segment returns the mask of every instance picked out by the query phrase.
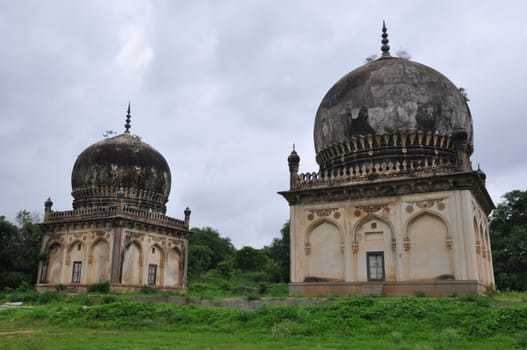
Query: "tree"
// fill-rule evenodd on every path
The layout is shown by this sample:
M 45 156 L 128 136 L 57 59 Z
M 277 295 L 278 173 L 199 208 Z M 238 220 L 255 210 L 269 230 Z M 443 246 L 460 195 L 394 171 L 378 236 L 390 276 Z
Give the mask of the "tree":
M 503 195 L 504 201 L 497 206 L 490 218 L 490 233 L 492 244 L 493 263 L 497 288 L 502 289 L 527 290 L 527 191 L 514 190 Z
M 279 271 L 279 276 L 280 282 L 289 282 L 290 278 L 290 223 L 291 222 L 287 221 L 280 230 L 281 234 L 281 238 L 275 238 L 272 242 L 270 247 L 268 247 L 268 253 L 270 258 L 278 265 Z
M 23 282 L 30 284 L 36 283 L 39 259 L 40 233 L 40 228 L 35 223 L 39 219 L 27 211 L 23 210 L 17 214 L 17 226 L 11 223 L 2 216 L 0 216 L 0 290 L 6 287 L 16 288 Z
M 253 272 L 264 272 L 270 263 L 269 259 L 263 250 L 253 248 L 248 246 L 244 246 L 244 247 L 237 251 L 234 256 L 233 261 L 233 266 L 238 269 L 242 271 Z
M 230 260 L 235 253 L 235 249 L 229 238 L 225 238 L 221 237 L 218 231 L 209 227 L 202 228 L 191 228 L 192 235 L 189 241 L 189 263 L 188 267 L 189 277 L 196 277 L 209 270 L 216 268 L 219 263 L 225 261 Z

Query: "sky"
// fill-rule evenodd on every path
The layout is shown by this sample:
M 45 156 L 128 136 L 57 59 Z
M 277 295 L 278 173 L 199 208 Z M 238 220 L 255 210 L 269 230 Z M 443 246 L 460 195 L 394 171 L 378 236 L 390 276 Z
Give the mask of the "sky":
M 515 189 L 526 190 L 527 166 L 526 66 L 527 46 L 526 1 L 513 1 L 300 1 L 168 1 L 127 0 L 53 1 L 0 1 L 0 214 L 13 222 L 19 209 L 42 215 L 46 198 L 51 197 L 54 210 L 72 210 L 71 171 L 76 158 L 85 148 L 102 139 L 106 130 L 124 131 L 126 108 L 131 101 L 132 131 L 164 155 L 171 169 L 173 183 L 166 215 L 182 219 L 185 206 L 192 210 L 191 227 L 213 227 L 237 247 L 270 245 L 290 216 L 287 202 L 276 192 L 289 189 L 287 158 L 294 142 L 301 158 L 300 172 L 317 171 L 313 139 L 314 118 L 322 97 L 340 77 L 363 64 L 368 56 L 380 53 L 382 19 L 386 20 L 392 53 L 405 49 L 413 59 L 445 74 L 455 85 L 466 89 L 474 122 L 475 150 L 471 162 L 487 173 L 487 189 L 497 204 L 504 193 Z

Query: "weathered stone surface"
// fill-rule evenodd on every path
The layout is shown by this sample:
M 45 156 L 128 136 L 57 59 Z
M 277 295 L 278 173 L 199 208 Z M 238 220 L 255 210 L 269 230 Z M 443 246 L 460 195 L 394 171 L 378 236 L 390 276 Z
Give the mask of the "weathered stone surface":
M 318 153 L 337 143 L 346 141 L 366 135 L 381 135 L 417 131 L 451 135 L 458 131 L 465 131 L 467 135 L 468 151 L 472 151 L 473 128 L 471 114 L 462 94 L 450 80 L 440 73 L 424 65 L 411 61 L 390 57 L 377 60 L 362 66 L 352 71 L 339 80 L 328 92 L 323 99 L 317 112 L 314 130 L 315 149 L 319 163 Z
M 73 205 L 75 209 L 100 205 L 102 199 L 117 200 L 117 192 L 121 191 L 127 204 L 143 208 L 155 209 L 165 212 L 165 205 L 168 200 L 171 184 L 171 175 L 169 167 L 163 156 L 151 146 L 128 134 L 124 133 L 112 138 L 103 140 L 92 145 L 82 152 L 78 157 L 72 170 L 72 194 L 75 199 Z

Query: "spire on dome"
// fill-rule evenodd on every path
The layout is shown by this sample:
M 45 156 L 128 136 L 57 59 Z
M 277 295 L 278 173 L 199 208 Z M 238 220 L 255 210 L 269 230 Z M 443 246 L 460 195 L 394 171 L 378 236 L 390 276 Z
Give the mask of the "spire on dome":
M 382 39 L 381 43 L 384 44 L 381 46 L 382 56 L 380 57 L 391 57 L 391 55 L 389 51 L 390 50 L 390 46 L 387 44 L 389 43 L 386 25 L 385 26 L 385 22 L 383 19 L 382 36 L 381 34 Z
M 125 127 L 125 133 L 130 133 L 129 128 L 130 130 L 131 124 L 130 106 L 130 102 L 129 101 L 127 112 Z

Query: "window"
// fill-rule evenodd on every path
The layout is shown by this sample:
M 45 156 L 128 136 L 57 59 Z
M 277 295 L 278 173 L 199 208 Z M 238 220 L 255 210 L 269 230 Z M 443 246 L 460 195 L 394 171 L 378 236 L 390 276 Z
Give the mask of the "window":
M 80 251 L 81 249 L 81 245 L 79 242 L 77 245 L 77 251 Z
M 80 283 L 82 266 L 82 262 L 78 261 L 75 261 L 73 264 L 72 279 L 72 283 Z
M 368 281 L 384 281 L 385 277 L 384 264 L 384 252 L 367 252 L 367 273 Z
M 153 264 L 150 264 L 148 268 L 148 285 L 155 285 L 156 283 L 157 265 Z

